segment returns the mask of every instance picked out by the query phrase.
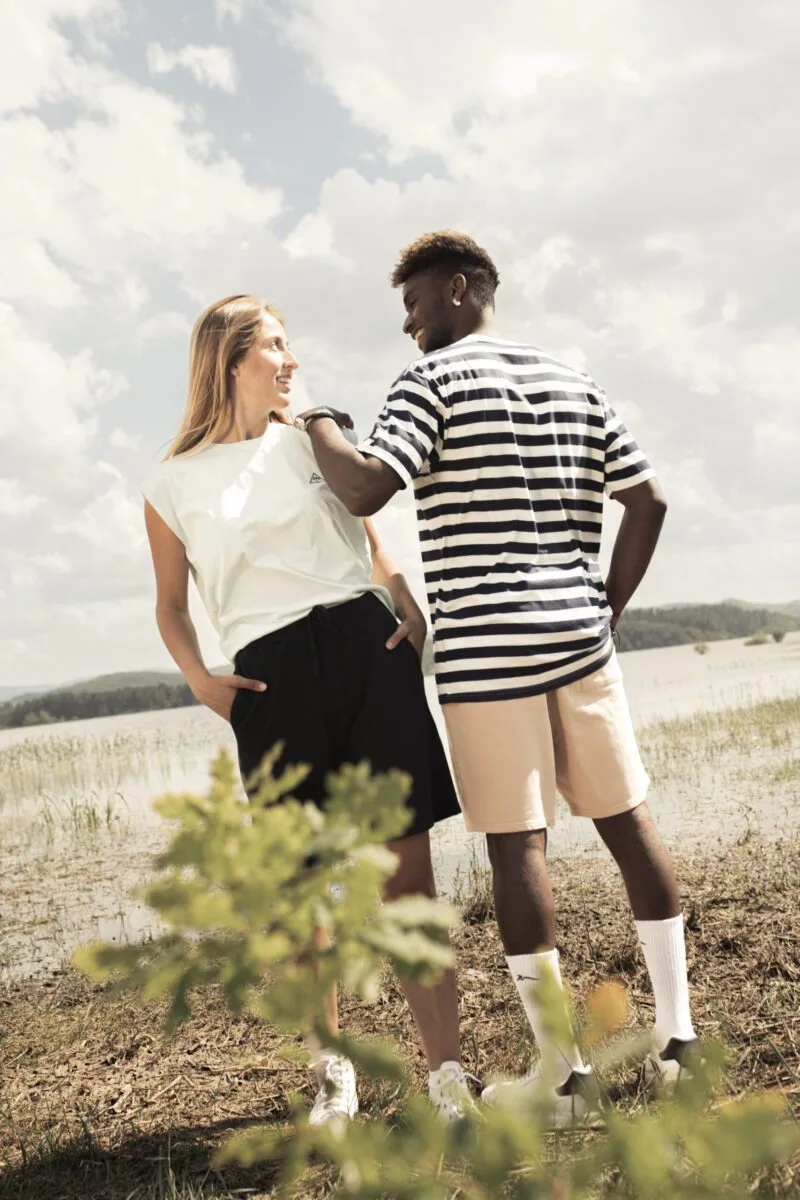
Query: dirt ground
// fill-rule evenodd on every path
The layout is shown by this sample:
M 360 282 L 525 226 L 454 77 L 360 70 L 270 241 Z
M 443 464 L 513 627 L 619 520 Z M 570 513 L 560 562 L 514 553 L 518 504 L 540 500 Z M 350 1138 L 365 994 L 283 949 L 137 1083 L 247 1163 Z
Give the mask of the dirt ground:
M 308 1075 L 276 1056 L 283 1039 L 250 1018 L 230 1018 L 216 993 L 198 997 L 193 1018 L 170 1040 L 160 1030 L 163 1009 L 140 1006 L 132 996 L 116 996 L 69 970 L 35 983 L 5 984 L 0 995 L 0 1196 L 22 1200 L 183 1200 L 271 1196 L 271 1168 L 215 1171 L 210 1157 L 228 1133 L 253 1123 L 283 1121 L 292 1092 L 313 1093 Z M 687 920 L 688 952 L 696 1025 L 701 1037 L 721 1037 L 729 1047 L 728 1093 L 780 1091 L 800 1119 L 800 939 L 795 928 L 800 888 L 800 841 L 747 840 L 718 856 L 693 852 L 679 863 Z M 652 1021 L 652 1002 L 621 885 L 605 857 L 553 862 L 553 874 L 560 907 L 560 942 L 564 972 L 578 1006 L 600 981 L 615 976 L 629 988 L 633 1026 L 645 1027 Z M 478 878 L 462 898 L 466 919 L 457 936 L 465 1068 L 477 1076 L 518 1073 L 527 1068 L 530 1042 L 505 965 L 484 882 Z M 368 1037 L 398 1038 L 416 1089 L 424 1087 L 425 1067 L 405 1001 L 390 979 L 378 1004 L 371 1006 L 343 997 L 343 1026 Z M 395 1087 L 365 1084 L 361 1089 L 362 1113 L 392 1117 L 402 1105 L 402 1095 Z M 616 1102 L 628 1110 L 649 1103 L 635 1069 L 629 1067 L 606 1081 Z M 800 1161 L 760 1181 L 760 1196 L 800 1196 Z M 323 1173 L 310 1179 L 304 1197 L 326 1196 L 330 1180 Z

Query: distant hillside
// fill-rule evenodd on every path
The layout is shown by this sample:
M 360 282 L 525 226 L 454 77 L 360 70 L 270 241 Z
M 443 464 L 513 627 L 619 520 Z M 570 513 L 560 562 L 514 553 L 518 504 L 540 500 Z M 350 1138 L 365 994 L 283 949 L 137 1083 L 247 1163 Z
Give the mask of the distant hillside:
M 178 671 L 134 671 L 130 672 L 120 672 L 94 677 L 57 689 L 61 693 L 96 693 L 111 692 L 130 687 L 154 687 L 162 684 L 171 686 L 182 682 L 182 677 Z
M 186 706 L 198 703 L 187 685 L 182 681 L 177 684 L 159 683 L 147 686 L 121 686 L 109 690 L 96 692 L 74 689 L 55 691 L 0 705 L 0 728 L 15 728 Z
M 192 705 L 198 703 L 179 672 L 150 671 L 115 672 L 57 688 L 18 694 L 11 701 L 0 702 L 0 728 L 28 726 Z M 226 663 L 211 669 L 214 674 L 228 673 L 231 669 Z
M 734 599 L 724 600 L 723 603 L 732 605 L 749 610 L 766 610 L 792 616 L 800 620 L 800 600 L 797 600 L 783 604 L 762 604 Z
M 179 671 L 145 670 L 112 673 L 79 680 L 55 686 L 0 688 L 0 702 L 13 700 L 17 702 L 48 694 L 79 694 L 83 693 L 100 694 L 133 687 L 179 686 L 183 684 L 183 678 Z M 231 669 L 228 664 L 211 667 L 212 674 L 228 673 Z
M 726 602 L 715 605 L 697 605 L 683 604 L 669 607 L 630 609 L 619 624 L 620 650 L 646 649 L 664 646 L 737 638 L 745 638 L 762 631 L 789 630 L 796 628 L 796 622 L 792 614 L 774 609 L 752 607 L 734 602 Z
M 15 687 L 0 687 L 0 703 L 50 690 L 47 686 L 20 685 Z

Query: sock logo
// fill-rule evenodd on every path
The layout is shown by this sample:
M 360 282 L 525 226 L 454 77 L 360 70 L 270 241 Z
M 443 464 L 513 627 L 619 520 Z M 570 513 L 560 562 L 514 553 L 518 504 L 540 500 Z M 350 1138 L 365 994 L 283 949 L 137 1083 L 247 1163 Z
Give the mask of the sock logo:
M 323 477 L 318 474 L 317 472 L 313 472 L 309 481 L 309 484 L 323 483 L 324 481 Z
M 538 977 L 526 976 L 527 975 L 516 974 L 515 977 L 516 981 L 522 981 L 539 982 Z

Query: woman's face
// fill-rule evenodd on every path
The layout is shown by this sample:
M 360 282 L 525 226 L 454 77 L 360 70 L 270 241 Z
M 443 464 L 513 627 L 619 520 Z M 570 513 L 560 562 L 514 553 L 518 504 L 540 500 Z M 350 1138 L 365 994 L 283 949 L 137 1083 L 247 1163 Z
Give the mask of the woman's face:
M 292 377 L 299 364 L 289 349 L 285 331 L 280 321 L 271 315 L 264 313 L 261 334 L 234 370 L 237 397 L 243 400 L 250 406 L 263 406 L 266 412 L 278 411 L 289 407 Z

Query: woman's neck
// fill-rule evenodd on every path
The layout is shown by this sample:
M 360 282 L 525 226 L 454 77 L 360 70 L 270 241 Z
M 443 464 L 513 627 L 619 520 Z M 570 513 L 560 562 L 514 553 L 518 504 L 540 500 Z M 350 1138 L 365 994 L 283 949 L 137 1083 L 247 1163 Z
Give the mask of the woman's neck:
M 240 411 L 234 413 L 234 417 L 224 436 L 216 439 L 218 443 L 240 442 L 259 439 L 263 436 L 270 422 L 272 414 L 270 412 L 249 418 L 247 414 Z

